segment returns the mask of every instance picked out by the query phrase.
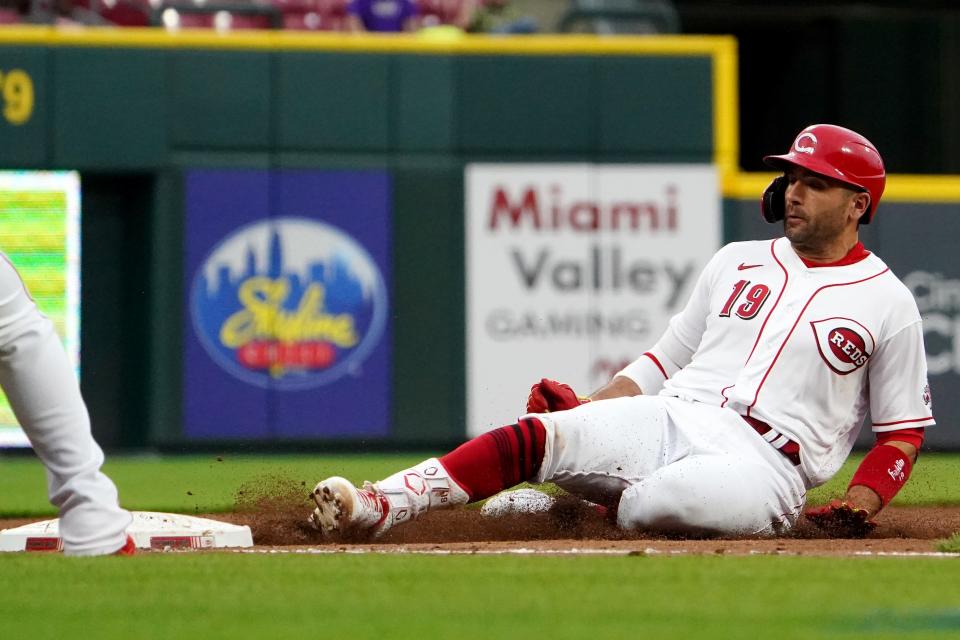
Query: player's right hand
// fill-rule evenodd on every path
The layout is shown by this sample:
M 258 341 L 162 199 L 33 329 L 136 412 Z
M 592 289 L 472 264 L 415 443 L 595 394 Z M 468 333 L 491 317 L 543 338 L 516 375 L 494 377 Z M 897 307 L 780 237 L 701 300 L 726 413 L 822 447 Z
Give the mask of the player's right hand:
M 526 408 L 528 413 L 545 413 L 570 409 L 590 401 L 590 398 L 578 396 L 568 385 L 544 378 L 532 387 L 527 400 Z
M 844 501 L 834 499 L 826 505 L 811 508 L 805 511 L 804 516 L 831 537 L 840 538 L 862 538 L 869 534 L 877 525 L 869 518 L 869 514 L 866 510 L 857 508 Z

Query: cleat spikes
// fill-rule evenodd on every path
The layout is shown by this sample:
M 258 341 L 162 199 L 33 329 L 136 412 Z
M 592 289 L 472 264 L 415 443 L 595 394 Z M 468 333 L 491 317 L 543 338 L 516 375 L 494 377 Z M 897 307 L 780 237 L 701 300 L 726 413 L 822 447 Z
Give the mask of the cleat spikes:
M 351 535 L 362 533 L 377 535 L 388 526 L 387 517 L 390 507 L 386 498 L 377 494 L 366 488 L 358 489 L 345 478 L 335 476 L 318 483 L 312 496 L 316 506 L 313 518 L 324 535 L 346 534 Z

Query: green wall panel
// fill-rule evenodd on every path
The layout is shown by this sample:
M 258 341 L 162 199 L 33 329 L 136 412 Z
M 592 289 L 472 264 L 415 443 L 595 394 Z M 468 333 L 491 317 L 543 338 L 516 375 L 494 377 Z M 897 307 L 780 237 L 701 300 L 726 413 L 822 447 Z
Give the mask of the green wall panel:
M 53 143 L 53 165 L 66 168 L 123 170 L 156 168 L 165 162 L 167 152 L 166 117 L 167 86 L 165 80 L 165 57 L 157 51 L 136 50 L 63 48 L 53 50 L 53 64 L 56 80 L 54 94 Z
M 640 153 L 659 161 L 710 161 L 713 155 L 712 92 L 711 61 L 707 58 L 630 57 L 605 59 L 599 61 L 599 125 L 600 151 Z
M 4 85 L 11 71 L 25 73 L 33 90 L 32 110 L 21 97 L 14 97 L 15 103 L 8 102 L 0 90 L 0 168 L 42 167 L 49 161 L 48 146 L 48 120 L 50 100 L 48 76 L 49 51 L 41 48 L 0 47 L 0 89 Z M 23 84 L 15 83 L 8 91 Z
M 147 417 L 139 427 L 147 430 L 146 439 L 153 444 L 175 441 L 182 437 L 182 381 L 183 325 L 183 247 L 185 227 L 183 205 L 183 172 L 176 167 L 157 173 L 154 190 L 149 242 L 144 249 L 150 253 L 149 276 L 150 289 L 147 337 L 150 352 L 145 367 L 148 379 L 144 401 L 147 405 Z
M 389 89 L 389 56 L 283 52 L 278 54 L 276 83 L 277 101 L 274 114 L 278 135 L 278 148 L 286 150 L 322 150 L 339 149 L 359 151 L 384 151 L 389 147 L 388 125 L 390 118 Z
M 178 148 L 229 149 L 266 149 L 271 145 L 270 118 L 271 96 L 271 55 L 258 52 L 189 51 L 177 51 L 169 53 L 170 112 L 171 144 Z
M 596 140 L 596 93 L 595 60 L 586 57 L 490 56 L 460 57 L 458 138 L 461 151 L 536 152 L 540 151 L 569 152 L 593 150 Z
M 395 436 L 403 442 L 450 442 L 462 440 L 465 432 L 465 390 L 463 165 L 448 156 L 422 158 L 406 157 L 398 159 L 393 166 L 394 186 L 394 262 L 393 275 L 394 369 L 393 404 Z
M 170 165 L 181 169 L 198 168 L 242 168 L 269 169 L 274 161 L 274 155 L 267 152 L 255 152 L 201 151 L 176 151 L 171 154 Z
M 390 159 L 384 154 L 365 153 L 361 154 L 352 153 L 284 152 L 273 155 L 273 168 L 300 169 L 372 170 L 382 170 L 386 168 Z
M 456 130 L 457 60 L 448 56 L 437 57 L 429 56 L 398 56 L 394 62 L 394 77 L 393 90 L 395 94 L 394 127 L 393 147 L 401 151 L 452 151 L 456 144 Z

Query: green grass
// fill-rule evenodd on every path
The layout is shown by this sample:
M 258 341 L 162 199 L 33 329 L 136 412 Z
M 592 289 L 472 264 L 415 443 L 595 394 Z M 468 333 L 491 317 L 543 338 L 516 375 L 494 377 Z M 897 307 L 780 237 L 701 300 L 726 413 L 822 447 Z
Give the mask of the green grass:
M 274 478 L 303 484 L 309 488 L 328 475 L 342 475 L 355 481 L 376 480 L 434 454 L 405 454 L 401 455 L 304 455 L 236 456 L 232 455 L 142 456 L 109 456 L 103 470 L 114 480 L 120 492 L 121 504 L 129 509 L 183 513 L 209 513 L 230 511 L 234 508 L 237 489 L 244 485 L 269 483 Z M 10 458 L 0 460 L 0 487 L 4 488 L 0 502 L 0 517 L 29 517 L 55 514 L 55 509 L 47 503 L 44 470 L 39 461 L 31 458 Z
M 122 504 L 129 509 L 186 513 L 209 513 L 229 511 L 234 507 L 237 490 L 243 486 L 280 479 L 310 487 L 325 476 L 337 474 L 358 482 L 365 479 L 377 480 L 435 453 L 370 455 L 342 454 L 338 455 L 242 456 L 235 455 L 143 456 L 110 456 L 104 469 L 119 487 Z M 56 511 L 47 503 L 43 468 L 34 458 L 0 458 L 0 487 L 4 488 L 0 502 L 0 517 L 52 516 Z M 960 504 L 960 487 L 955 480 L 960 474 L 960 456 L 953 454 L 925 454 L 921 459 L 908 483 L 894 503 L 901 505 Z M 841 495 L 861 458 L 857 456 L 850 460 L 831 482 L 811 492 L 807 499 L 810 504 L 818 504 Z
M 932 558 L 859 558 L 687 556 L 673 557 L 571 557 L 252 554 L 152 554 L 126 558 L 76 559 L 44 554 L 0 554 L 0 581 L 5 587 L 0 603 L 0 638 L 40 640 L 77 634 L 97 639 L 162 638 L 407 638 L 438 640 L 442 638 L 694 638 L 698 640 L 775 637 L 779 640 L 821 638 L 896 640 L 957 637 L 960 632 L 960 591 L 956 590 L 957 560 Z M 105 469 L 119 486 L 123 504 L 130 509 L 200 513 L 231 510 L 239 487 L 269 487 L 274 480 L 307 485 L 335 472 L 356 481 L 381 478 L 428 455 L 411 455 L 111 457 Z M 0 459 L 1 515 L 51 516 L 41 464 L 31 458 Z M 902 504 L 960 504 L 960 488 L 954 482 L 960 468 L 959 456 L 925 455 L 898 501 Z M 814 503 L 842 492 L 858 461 L 853 460 L 832 483 L 812 494 Z M 960 552 L 960 538 L 943 542 Z
M 0 638 L 65 638 L 69 629 L 91 638 L 361 638 L 420 639 L 459 638 L 694 638 L 698 640 L 771 637 L 780 639 L 841 638 L 902 639 L 955 637 L 960 631 L 960 592 L 956 588 L 956 561 L 940 559 L 864 559 L 776 557 L 495 557 L 334 556 L 214 554 L 154 554 L 135 557 L 81 560 L 38 554 L 0 557 L 0 572 L 9 588 L 0 601 Z
M 937 545 L 937 549 L 942 552 L 956 553 L 960 553 L 960 532 L 948 539 L 940 541 Z

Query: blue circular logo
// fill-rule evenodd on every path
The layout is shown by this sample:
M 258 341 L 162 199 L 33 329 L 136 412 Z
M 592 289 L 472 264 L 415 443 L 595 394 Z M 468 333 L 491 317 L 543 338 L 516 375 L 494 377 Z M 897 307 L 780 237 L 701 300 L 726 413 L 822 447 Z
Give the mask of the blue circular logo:
M 381 272 L 368 252 L 350 236 L 331 225 L 304 218 L 287 217 L 261 220 L 242 227 L 221 241 L 208 255 L 194 277 L 190 298 L 193 327 L 211 358 L 233 376 L 256 386 L 293 390 L 316 387 L 359 372 L 361 364 L 380 341 L 387 317 L 387 296 Z

